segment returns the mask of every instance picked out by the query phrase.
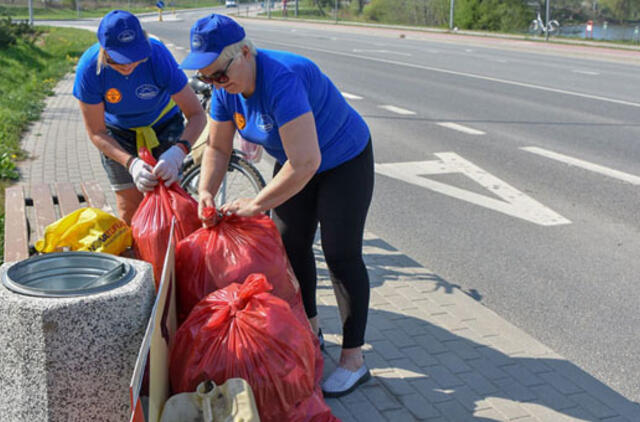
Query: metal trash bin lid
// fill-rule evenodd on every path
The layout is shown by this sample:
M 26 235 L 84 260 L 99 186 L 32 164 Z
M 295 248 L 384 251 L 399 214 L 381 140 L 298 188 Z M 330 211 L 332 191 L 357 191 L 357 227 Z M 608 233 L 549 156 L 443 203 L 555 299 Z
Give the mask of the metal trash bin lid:
M 51 298 L 58 297 L 76 297 L 100 293 L 115 289 L 129 282 L 134 277 L 136 272 L 135 268 L 126 262 L 108 254 L 89 252 L 62 252 L 42 255 L 19 262 L 10 267 L 3 275 L 2 282 L 5 287 L 17 293 L 25 295 Z

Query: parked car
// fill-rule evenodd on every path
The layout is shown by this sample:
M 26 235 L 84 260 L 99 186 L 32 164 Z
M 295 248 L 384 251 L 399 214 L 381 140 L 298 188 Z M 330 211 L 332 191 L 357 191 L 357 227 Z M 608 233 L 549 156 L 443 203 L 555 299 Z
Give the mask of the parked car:
M 230 7 L 237 7 L 237 4 L 235 0 L 225 0 L 225 7 L 229 8 Z

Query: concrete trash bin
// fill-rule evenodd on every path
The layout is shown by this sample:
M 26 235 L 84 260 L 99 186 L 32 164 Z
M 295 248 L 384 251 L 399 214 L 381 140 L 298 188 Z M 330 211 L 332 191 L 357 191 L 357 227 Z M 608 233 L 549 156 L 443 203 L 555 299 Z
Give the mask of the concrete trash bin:
M 4 263 L 0 269 L 0 421 L 122 421 L 129 420 L 130 402 L 128 389 L 135 363 L 155 298 L 155 292 L 151 265 L 145 262 L 98 253 L 82 252 L 65 252 L 43 255 L 16 263 Z

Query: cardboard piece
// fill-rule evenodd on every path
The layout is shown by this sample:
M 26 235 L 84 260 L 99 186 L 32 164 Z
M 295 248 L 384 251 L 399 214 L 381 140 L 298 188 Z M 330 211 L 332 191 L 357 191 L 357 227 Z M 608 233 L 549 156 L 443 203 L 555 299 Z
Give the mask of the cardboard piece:
M 130 422 L 159 422 L 164 404 L 169 396 L 169 351 L 177 329 L 175 293 L 175 240 L 174 236 L 175 222 L 175 217 L 172 221 L 170 235 L 164 262 L 161 279 L 155 302 L 137 360 L 129 388 L 131 401 L 131 411 Z M 147 361 L 149 361 L 149 388 L 148 417 L 145 421 L 140 398 L 140 393 Z

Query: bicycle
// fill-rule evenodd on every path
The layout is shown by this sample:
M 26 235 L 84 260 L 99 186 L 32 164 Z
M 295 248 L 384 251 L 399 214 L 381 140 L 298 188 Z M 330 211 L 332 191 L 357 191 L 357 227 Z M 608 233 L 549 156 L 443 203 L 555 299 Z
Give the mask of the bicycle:
M 558 33 L 560 25 L 558 21 L 554 19 L 550 21 L 545 25 L 541 17 L 540 12 L 537 12 L 537 16 L 535 20 L 534 18 L 531 23 L 529 28 L 529 32 L 539 35 L 547 34 L 551 35 L 555 35 Z
M 256 167 L 245 158 L 245 153 L 234 148 L 230 158 L 228 169 L 214 201 L 218 207 L 225 203 L 240 198 L 252 197 L 258 194 L 266 184 L 264 178 Z M 184 160 L 182 168 L 182 178 L 180 184 L 194 199 L 198 200 L 198 187 L 200 176 L 202 157 L 208 134 L 203 135 L 193 144 L 191 152 Z M 204 109 L 208 110 L 212 92 L 212 87 L 192 77 L 189 81 L 189 84 L 200 98 L 200 102 Z

